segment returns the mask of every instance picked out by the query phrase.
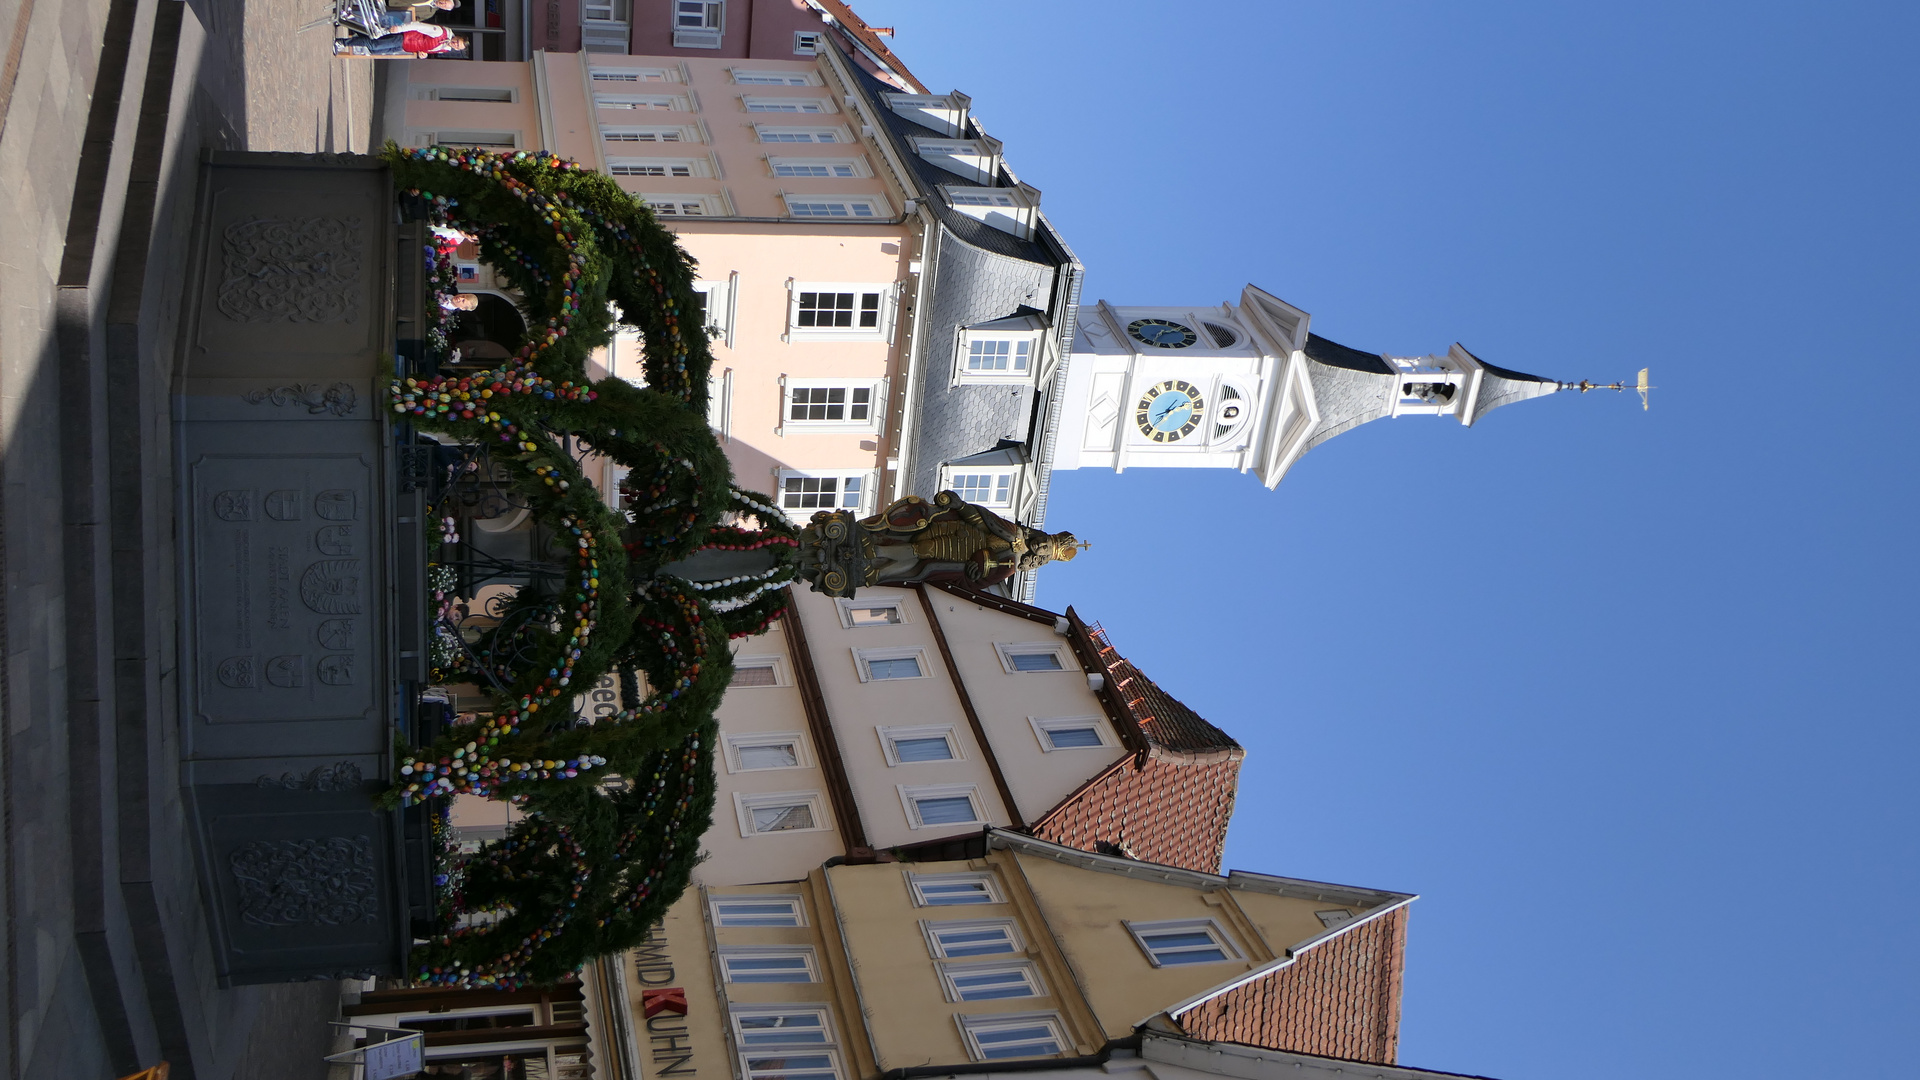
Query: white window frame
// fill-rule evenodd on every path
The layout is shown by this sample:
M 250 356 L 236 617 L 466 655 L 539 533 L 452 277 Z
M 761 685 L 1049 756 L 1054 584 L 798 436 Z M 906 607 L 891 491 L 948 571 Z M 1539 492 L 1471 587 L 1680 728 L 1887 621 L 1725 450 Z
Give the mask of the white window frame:
M 898 306 L 895 286 L 891 283 L 808 282 L 796 281 L 789 286 L 788 336 L 796 340 L 891 340 Z M 800 317 L 802 297 L 810 293 L 850 294 L 854 295 L 853 326 L 802 326 Z M 866 310 L 865 298 L 870 295 L 877 296 L 875 325 L 871 327 L 859 326 L 859 315 Z M 790 379 L 788 385 L 857 385 L 868 380 Z M 885 380 L 873 380 L 877 387 Z
M 876 682 L 902 682 L 933 678 L 933 672 L 927 661 L 925 650 L 917 646 L 888 648 L 850 649 L 859 681 L 863 683 Z M 877 660 L 896 660 L 901 659 L 916 659 L 921 674 L 917 676 L 897 677 L 876 680 L 871 674 L 870 663 Z
M 609 174 L 616 177 L 626 176 L 668 178 L 709 178 L 712 172 L 710 161 L 704 158 L 608 157 L 607 162 Z M 657 169 L 657 172 L 637 171 L 650 169 Z
M 946 465 L 940 471 L 939 490 L 955 490 L 956 478 L 960 476 L 986 476 L 992 478 L 994 495 L 985 499 L 968 499 L 977 505 L 993 509 L 1012 510 L 1021 494 L 1020 474 L 1022 470 L 1017 466 L 981 466 L 977 467 Z M 998 498 L 999 482 L 1003 477 L 1006 481 L 1007 496 L 1004 502 Z
M 1013 1060 L 1024 1058 L 1038 1058 L 1067 1053 L 1073 1045 L 1067 1035 L 1065 1025 L 1060 1015 L 1053 1012 L 956 1014 L 954 1018 L 970 1056 L 974 1061 Z M 995 1031 L 1029 1026 L 1047 1026 L 1057 1047 L 1050 1052 L 1010 1054 L 990 1058 L 978 1039 L 978 1035 Z
M 831 826 L 826 817 L 824 801 L 818 791 L 755 792 L 753 793 L 737 792 L 733 795 L 740 832 L 743 838 L 752 838 L 827 831 Z M 788 807 L 807 805 L 814 824 L 807 827 L 761 831 L 755 828 L 752 811 L 777 807 Z
M 413 86 L 409 88 L 409 97 L 414 100 L 422 100 L 496 104 L 501 103 L 514 103 L 519 101 L 518 88 L 509 86 L 452 85 L 434 85 L 430 86 Z
M 601 128 L 603 141 L 617 145 L 675 145 L 698 144 L 704 142 L 696 128 L 679 125 L 608 125 Z
M 856 142 L 845 127 L 819 126 L 786 126 L 755 124 L 756 137 L 759 142 L 786 145 L 852 145 Z
M 958 920 L 923 920 L 919 922 L 931 956 L 936 959 L 972 959 L 976 956 L 1019 956 L 1025 953 L 1026 945 L 1015 921 L 1010 919 Z M 982 953 L 957 957 L 948 952 L 948 944 L 938 936 L 943 932 L 975 932 L 990 929 L 1001 930 L 1010 947 L 1006 952 Z
M 1028 675 L 1039 674 L 1084 674 L 1065 642 L 1057 641 L 995 643 L 995 648 L 1005 671 L 1010 674 Z M 1016 667 L 1013 660 L 1015 654 L 1025 655 L 1050 653 L 1056 657 L 1061 665 L 1058 669 L 1022 670 Z
M 689 100 L 684 96 L 671 94 L 627 94 L 595 90 L 593 96 L 595 108 L 614 111 L 647 112 L 690 112 Z
M 723 739 L 727 769 L 728 773 L 772 771 L 813 767 L 807 747 L 805 736 L 799 732 L 728 733 Z M 786 744 L 792 747 L 795 764 L 772 766 L 768 765 L 752 766 L 743 763 L 740 754 L 742 748 Z
M 724 983 L 731 985 L 797 985 L 801 980 L 764 980 L 740 981 L 735 979 L 733 970 L 728 961 L 736 958 L 743 959 L 785 957 L 802 957 L 809 977 L 805 983 L 816 983 L 820 982 L 818 961 L 814 950 L 807 946 L 747 947 L 722 947 L 717 951 Z
M 1117 745 L 1110 721 L 1104 716 L 1036 717 L 1029 716 L 1029 721 L 1042 751 L 1047 753 L 1110 749 Z M 1096 746 L 1055 746 L 1050 736 L 1054 730 L 1083 730 L 1092 729 L 1100 741 Z
M 721 196 L 712 194 L 644 192 L 634 192 L 634 197 L 643 202 L 660 218 L 695 219 L 727 216 Z
M 992 184 L 994 177 L 994 168 L 998 155 L 979 140 L 915 137 L 911 140 L 916 154 L 937 167 L 982 184 Z
M 990 822 L 976 784 L 940 784 L 936 785 L 896 785 L 910 828 L 916 831 L 925 828 L 951 828 L 986 825 Z M 921 818 L 918 799 L 950 799 L 963 797 L 969 801 L 974 816 L 971 821 L 926 823 Z
M 1142 952 L 1154 967 L 1185 967 L 1197 964 L 1168 964 L 1147 944 L 1144 934 L 1156 932 L 1184 932 L 1199 931 L 1206 932 L 1225 957 L 1221 960 L 1206 960 L 1195 963 L 1230 963 L 1244 960 L 1245 956 L 1220 924 L 1212 918 L 1144 921 L 1122 921 Z M 1177 953 L 1185 950 L 1172 950 Z
M 743 1080 L 790 1080 L 796 1073 L 820 1073 L 821 1069 L 804 1067 L 798 1063 L 799 1055 L 821 1058 L 825 1063 L 825 1069 L 837 1080 L 847 1075 L 841 1067 L 838 1051 L 830 1048 L 794 1048 L 740 1051 Z
M 733 82 L 737 85 L 776 86 L 818 86 L 822 83 L 814 72 L 806 71 L 731 68 L 729 72 Z
M 918 874 L 908 871 L 905 876 L 915 907 L 974 907 L 1007 903 L 1005 896 L 998 883 L 996 875 L 990 871 L 937 874 Z M 940 903 L 929 900 L 923 887 L 930 885 L 976 885 L 987 899 L 978 902 L 954 903 Z
M 937 131 L 955 141 L 963 141 L 968 113 L 967 106 L 950 95 L 918 95 L 903 93 L 885 93 L 881 96 L 889 109 L 904 118 L 929 129 Z
M 705 322 L 714 339 L 726 344 L 731 334 L 733 318 L 733 280 L 701 280 L 693 282 L 692 289 L 703 296 Z
M 877 727 L 876 731 L 889 767 L 921 765 L 935 765 L 966 760 L 954 726 L 950 724 L 937 725 L 896 726 L 882 725 Z M 899 757 L 894 743 L 895 739 L 926 739 L 941 738 L 946 741 L 950 754 L 948 758 L 929 761 L 904 761 Z
M 680 48 L 718 49 L 722 47 L 725 28 L 725 0 L 673 0 L 669 13 L 669 25 L 673 35 L 673 47 Z M 692 22 L 682 21 L 691 16 L 697 21 Z
M 484 131 L 476 129 L 417 131 L 412 133 L 413 145 L 422 147 L 440 145 L 456 147 L 504 148 L 518 149 L 524 145 L 522 132 L 518 131 Z
M 767 159 L 770 174 L 775 178 L 788 179 L 812 179 L 829 180 L 870 177 L 873 173 L 864 156 L 844 158 L 786 156 L 771 155 Z M 781 169 L 801 169 L 811 167 L 825 168 L 830 172 L 828 176 L 813 176 L 792 172 L 782 172 Z M 844 172 L 835 174 L 836 169 Z
M 977 331 L 963 329 L 957 332 L 954 359 L 953 383 L 1015 385 L 1033 385 L 1041 368 L 1042 335 L 1037 331 L 1015 332 Z M 1007 343 L 1010 363 L 1005 370 L 991 369 L 974 369 L 969 366 L 975 342 Z M 1025 370 L 1014 367 L 1021 344 L 1027 347 Z
M 811 519 L 812 514 L 821 510 L 845 509 L 862 518 L 873 513 L 878 475 L 876 470 L 852 469 L 848 470 L 784 469 L 777 470 L 774 497 L 777 507 L 795 523 L 803 523 Z M 790 479 L 799 480 L 838 480 L 832 504 L 809 507 L 787 507 L 787 484 Z M 860 479 L 860 491 L 856 505 L 845 505 L 845 480 Z M 809 430 L 818 430 L 809 424 Z
M 787 192 L 782 194 L 790 217 L 814 220 L 849 222 L 880 222 L 892 218 L 892 205 L 883 195 L 801 194 Z
M 731 684 L 729 689 L 768 689 L 792 685 L 786 666 L 785 657 L 774 655 L 736 655 L 733 659 L 733 664 L 736 671 L 744 667 L 769 668 L 773 671 L 775 682 L 768 684 Z
M 783 384 L 781 398 L 781 426 L 775 434 L 787 434 L 790 427 L 794 433 L 879 433 L 884 416 L 888 382 L 884 379 L 787 379 Z M 844 404 L 849 410 L 858 403 L 853 400 L 855 390 L 868 389 L 867 418 L 863 420 L 853 419 L 792 419 L 794 391 L 843 388 L 848 391 Z M 822 335 L 818 340 L 848 340 L 847 335 Z
M 742 108 L 745 112 L 763 115 L 785 115 L 818 116 L 832 115 L 838 112 L 831 99 L 819 97 L 752 95 L 741 95 Z
M 804 906 L 799 896 L 791 894 L 768 895 L 756 894 L 729 894 L 721 895 L 709 894 L 710 917 L 715 927 L 748 927 L 757 928 L 776 927 L 780 928 L 803 927 L 807 925 Z M 791 913 L 794 921 L 768 923 L 728 921 L 721 909 L 722 905 L 735 903 L 768 904 L 784 904 Z M 750 916 L 747 918 L 765 918 L 768 916 Z
M 819 54 L 824 43 L 825 33 L 821 31 L 794 31 L 793 55 L 806 56 L 814 56 Z
M 733 1004 L 730 1011 L 729 1024 L 736 1045 L 743 1055 L 766 1050 L 789 1049 L 818 1049 L 824 1051 L 836 1046 L 837 1042 L 831 1018 L 831 1007 L 823 1003 L 802 1003 L 784 1004 L 766 1003 L 762 1004 Z M 819 1041 L 783 1039 L 776 1033 L 772 1038 L 757 1042 L 750 1042 L 741 1020 L 759 1017 L 801 1015 L 811 1014 L 818 1018 Z
M 836 598 L 836 605 L 842 626 L 846 629 L 869 629 L 882 626 L 903 625 L 911 621 L 904 597 L 894 596 L 863 599 Z M 890 622 L 870 623 L 859 623 L 854 620 L 852 612 L 857 610 L 888 608 L 896 613 L 898 618 Z M 872 590 L 862 590 L 863 594 Z
M 971 217 L 989 226 L 1024 239 L 1030 239 L 1033 234 L 1037 204 L 1021 188 L 950 184 L 939 187 L 952 210 Z
M 936 964 L 947 1001 L 954 1003 L 1017 1000 L 1028 998 L 1040 998 L 1048 996 L 1046 986 L 1033 962 L 1023 958 L 1009 961 L 963 961 Z M 998 973 L 1018 973 L 1024 986 L 1029 992 L 1025 994 L 985 997 L 965 998 L 954 980 L 955 976 L 975 976 Z
M 589 74 L 591 83 L 615 86 L 654 83 L 678 83 L 680 80 L 678 70 L 665 68 L 619 67 L 590 67 Z
M 1316 911 L 1315 915 L 1325 928 L 1331 929 L 1352 921 L 1357 917 L 1349 908 L 1335 908 Z

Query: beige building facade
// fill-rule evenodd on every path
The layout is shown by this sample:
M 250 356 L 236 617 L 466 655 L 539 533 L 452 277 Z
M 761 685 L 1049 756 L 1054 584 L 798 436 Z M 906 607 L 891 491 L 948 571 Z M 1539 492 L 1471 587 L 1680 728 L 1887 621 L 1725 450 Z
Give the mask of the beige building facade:
M 1230 1012 L 1242 1019 L 1253 1044 L 1305 1051 L 1358 1050 L 1357 1060 L 1391 1063 L 1408 895 L 1243 873 L 1214 875 L 1089 853 L 1000 829 L 974 840 L 972 857 L 892 864 L 828 865 L 792 882 L 691 890 L 669 913 L 645 948 L 601 966 L 618 989 L 604 997 L 594 1027 L 596 1062 L 619 1062 L 625 1076 L 650 1078 L 701 1074 L 821 1080 L 1003 1060 L 1090 1057 L 1135 1044 L 1142 1029 L 1190 1035 Z M 1316 999 L 1305 1024 L 1265 1025 L 1233 995 L 1296 984 Z M 1316 964 L 1365 941 L 1366 961 Z M 1390 995 L 1396 1007 L 1385 1013 L 1371 1004 Z

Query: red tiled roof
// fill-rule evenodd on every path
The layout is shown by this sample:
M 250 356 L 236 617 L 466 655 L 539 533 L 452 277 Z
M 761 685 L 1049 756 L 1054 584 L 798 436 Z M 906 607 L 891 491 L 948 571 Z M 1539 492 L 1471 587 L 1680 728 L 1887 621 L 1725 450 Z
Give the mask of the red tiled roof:
M 1167 693 L 1117 652 L 1102 627 L 1086 624 L 1071 607 L 1066 613 L 1067 635 L 1084 670 L 1101 678 L 1098 694 L 1122 743 L 1134 752 L 1093 777 L 1033 823 L 1028 831 L 1037 838 L 1073 847 L 1210 873 L 1219 873 L 1244 750 L 1234 739 Z M 934 582 L 929 585 L 977 604 L 1042 624 L 1057 625 L 1062 615 L 953 582 Z
M 1234 805 L 1239 758 L 1227 758 L 1207 765 L 1129 756 L 1090 781 L 1031 827 L 1032 836 L 1082 850 L 1115 853 L 1107 844 L 1134 859 L 1211 873 L 1220 871 L 1227 825 Z
M 1396 1061 L 1408 909 L 1403 906 L 1299 952 L 1294 962 L 1198 1005 L 1175 1018 L 1188 1036 L 1388 1065 Z
M 1102 843 L 1136 859 L 1211 873 L 1220 872 L 1227 829 L 1235 801 L 1238 772 L 1245 751 L 1227 734 L 1172 697 L 1117 652 L 1102 627 L 1086 625 L 1070 607 L 1067 614 L 1071 638 L 1085 668 L 1101 676 L 1100 696 L 1123 740 L 1136 751 L 1075 791 L 1031 827 L 1034 836 L 1085 850 L 1102 850 Z

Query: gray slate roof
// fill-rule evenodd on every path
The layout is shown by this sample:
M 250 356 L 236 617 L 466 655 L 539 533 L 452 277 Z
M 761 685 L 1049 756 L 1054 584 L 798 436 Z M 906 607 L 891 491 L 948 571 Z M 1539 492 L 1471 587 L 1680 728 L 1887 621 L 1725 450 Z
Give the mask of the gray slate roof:
M 1394 370 L 1382 357 L 1351 348 L 1310 333 L 1303 351 L 1307 360 L 1306 370 L 1321 417 L 1305 447 L 1310 449 L 1335 436 L 1390 412 L 1395 390 Z
M 1469 425 L 1476 422 L 1493 409 L 1504 405 L 1547 395 L 1560 390 L 1560 384 L 1555 381 L 1497 366 L 1480 360 L 1485 370 L 1473 414 L 1468 420 Z
M 910 121 L 888 109 L 883 94 L 899 91 L 855 68 L 873 111 L 921 186 L 920 197 L 939 222 L 941 232 L 934 264 L 925 270 L 934 275 L 929 311 L 916 312 L 926 350 L 910 398 L 919 402 L 910 451 L 909 493 L 928 497 L 936 492 L 941 464 L 994 450 L 1006 439 L 1026 444 L 1031 458 L 1039 457 L 1038 405 L 1032 386 L 951 385 L 953 351 L 959 328 L 1022 315 L 1022 308 L 1040 311 L 1057 327 L 1067 313 L 1055 311 L 1059 269 L 1073 259 L 1042 218 L 1032 240 L 1021 239 L 951 209 L 937 190 L 940 184 L 974 185 L 977 181 L 942 170 L 914 152 L 911 137 L 954 138 Z M 979 138 L 982 134 L 971 125 L 961 138 Z M 1012 187 L 1012 178 L 1003 174 L 995 184 Z

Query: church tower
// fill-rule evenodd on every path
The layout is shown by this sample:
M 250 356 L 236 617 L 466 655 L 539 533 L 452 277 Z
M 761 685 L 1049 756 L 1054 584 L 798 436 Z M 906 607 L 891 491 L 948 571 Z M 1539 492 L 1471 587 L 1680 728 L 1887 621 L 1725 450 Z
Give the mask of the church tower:
M 1133 467 L 1233 468 L 1254 472 L 1269 489 L 1275 487 L 1301 455 L 1328 439 L 1372 420 L 1409 416 L 1451 416 L 1469 427 L 1496 407 L 1562 390 L 1563 384 L 1489 364 L 1455 343 L 1444 355 L 1405 357 L 1363 352 L 1313 335 L 1308 314 L 1249 284 L 1238 303 L 1211 307 L 1114 307 L 1105 302 L 1079 307 L 1053 468 L 1110 467 L 1118 471 Z

